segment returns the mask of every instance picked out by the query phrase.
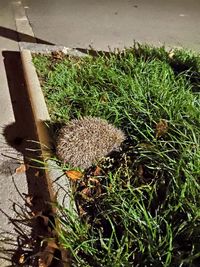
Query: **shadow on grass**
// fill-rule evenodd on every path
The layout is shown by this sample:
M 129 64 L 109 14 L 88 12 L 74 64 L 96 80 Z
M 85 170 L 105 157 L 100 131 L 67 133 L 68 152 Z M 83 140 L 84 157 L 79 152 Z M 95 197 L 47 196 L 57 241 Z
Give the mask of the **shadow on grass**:
M 169 64 L 174 72 L 175 75 L 179 75 L 181 73 L 185 72 L 187 80 L 191 83 L 193 92 L 200 92 L 200 56 L 192 55 L 192 53 L 186 57 L 182 51 L 177 49 L 175 54 L 172 49 L 170 53 L 163 47 L 157 48 L 149 47 L 145 45 L 141 45 L 136 42 L 133 47 L 127 50 L 132 50 L 137 59 L 142 58 L 145 60 L 150 60 L 155 59 L 163 61 Z M 92 49 L 75 48 L 81 52 L 95 57 L 100 56 L 105 56 L 109 58 L 111 56 L 116 52 L 119 53 L 119 59 L 123 55 L 127 53 L 119 50 L 113 51 L 107 52 L 109 51 L 99 51 Z
M 171 52 L 167 52 L 164 48 L 165 47 L 157 48 L 153 48 L 150 50 L 143 46 L 138 45 L 137 49 L 135 50 L 138 57 L 142 57 L 146 59 L 146 60 L 151 59 L 157 59 L 165 62 L 169 64 L 176 75 L 178 75 L 181 73 L 185 72 L 187 80 L 191 83 L 194 92 L 199 91 L 200 79 L 200 56 L 195 55 L 191 54 L 185 55 L 182 50 L 176 50 L 175 54 L 172 49 Z

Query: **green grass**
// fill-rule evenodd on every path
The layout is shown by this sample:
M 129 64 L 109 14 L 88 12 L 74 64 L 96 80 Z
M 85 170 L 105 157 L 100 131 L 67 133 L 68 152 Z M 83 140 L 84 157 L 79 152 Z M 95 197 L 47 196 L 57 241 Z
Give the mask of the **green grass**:
M 72 266 L 86 266 L 90 267 L 111 266 L 117 267 L 124 266 L 175 266 L 200 266 L 200 120 L 200 56 L 190 52 L 179 50 L 169 53 L 163 48 L 140 47 L 128 49 L 123 52 L 94 57 L 88 56 L 83 58 L 67 57 L 56 59 L 51 56 L 34 55 L 34 63 L 37 69 L 53 123 L 62 123 L 81 116 L 89 115 L 104 118 L 124 130 L 128 138 L 124 144 L 122 151 L 99 163 L 103 173 L 98 177 L 93 177 L 100 182 L 101 194 L 96 192 L 96 186 L 87 181 L 86 185 L 78 184 L 74 198 L 78 207 L 86 213 L 83 217 L 77 212 L 60 207 L 59 219 L 62 226 L 59 235 L 59 242 L 66 248 L 70 250 L 72 257 Z M 156 127 L 160 120 L 165 120 L 168 126 L 167 133 L 161 133 L 160 137 L 156 136 Z M 88 198 L 83 198 L 82 188 L 89 188 L 93 194 Z M 92 170 L 87 170 L 84 177 L 92 176 Z

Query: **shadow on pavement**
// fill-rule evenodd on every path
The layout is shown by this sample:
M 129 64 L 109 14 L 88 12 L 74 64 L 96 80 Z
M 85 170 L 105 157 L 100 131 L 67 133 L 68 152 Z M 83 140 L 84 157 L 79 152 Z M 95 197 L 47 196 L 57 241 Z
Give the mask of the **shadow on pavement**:
M 36 43 L 43 44 L 52 45 L 54 44 L 47 41 L 40 39 L 36 37 L 31 36 L 23 33 L 18 32 L 14 30 L 0 26 L 0 36 L 10 39 L 17 42 L 21 41 L 23 42 Z
M 9 267 L 18 266 L 23 266 L 38 267 L 38 257 L 41 251 L 41 245 L 42 237 L 48 237 L 48 233 L 47 228 L 42 220 L 42 216 L 38 216 L 33 219 L 31 218 L 31 214 L 30 209 L 26 206 L 21 206 L 17 203 L 13 203 L 13 209 L 15 213 L 15 219 L 8 216 L 4 211 L 0 210 L 3 215 L 7 217 L 9 224 L 11 224 L 14 230 L 12 233 L 8 232 L 1 231 L 1 239 L 4 245 L 8 246 L 8 249 L 2 251 L 0 250 L 0 254 L 1 254 L 0 258 L 5 260 L 10 263 Z
M 116 52 L 109 50 L 111 51 L 108 51 L 96 50 L 91 47 L 87 48 L 89 49 L 84 48 L 76 47 L 78 48 L 74 48 L 78 51 L 82 53 L 90 55 L 94 57 L 99 56 L 104 56 L 109 57 Z
M 12 266 L 18 266 L 22 254 L 24 254 L 26 259 L 26 253 L 28 253 L 28 257 L 32 262 L 33 257 L 30 257 L 30 254 L 35 255 L 38 251 L 41 240 L 43 239 L 40 238 L 48 235 L 46 225 L 44 228 L 44 216 L 49 216 L 52 212 L 50 204 L 50 196 L 48 191 L 48 187 L 44 178 L 44 171 L 40 169 L 37 169 L 38 164 L 33 159 L 39 159 L 39 155 L 36 130 L 33 123 L 33 116 L 28 96 L 26 91 L 20 55 L 20 52 L 4 51 L 3 54 L 5 67 L 12 105 L 15 119 L 15 123 L 7 125 L 4 129 L 4 133 L 3 133 L 8 144 L 23 154 L 24 162 L 26 166 L 30 166 L 26 170 L 26 176 L 28 188 L 28 192 L 20 193 L 17 189 L 17 185 L 14 186 L 23 199 L 25 203 L 24 207 L 15 208 L 19 205 L 17 203 L 13 203 L 13 208 L 17 217 L 21 218 L 20 220 L 16 220 L 7 216 L 10 222 L 14 227 L 16 234 L 16 238 L 18 245 L 15 251 L 7 251 L 8 253 L 12 253 Z M 28 237 L 23 230 L 22 225 L 27 225 L 31 229 L 31 233 Z M 24 245 L 35 243 L 32 249 L 28 248 L 28 252 L 24 251 Z M 24 265 L 27 266 L 38 266 L 33 264 L 31 265 Z

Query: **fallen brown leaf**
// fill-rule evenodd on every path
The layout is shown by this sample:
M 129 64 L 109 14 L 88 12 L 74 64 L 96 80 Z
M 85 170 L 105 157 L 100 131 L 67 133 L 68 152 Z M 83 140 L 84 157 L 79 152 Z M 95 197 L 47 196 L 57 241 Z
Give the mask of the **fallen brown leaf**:
M 46 267 L 50 266 L 53 260 L 54 256 L 55 249 L 57 249 L 57 248 L 56 244 L 52 244 L 55 242 L 51 240 L 47 242 L 47 244 L 42 252 L 41 252 L 39 261 L 38 262 L 40 267 Z
M 91 200 L 93 198 L 91 197 L 96 197 L 100 195 L 101 193 L 101 189 L 100 184 L 98 185 L 85 188 L 81 191 L 81 195 L 83 199 L 87 200 Z
M 166 134 L 169 128 L 168 126 L 168 122 L 166 120 L 162 119 L 160 119 L 160 120 L 156 125 L 156 138 L 158 138 Z
M 168 54 L 169 58 L 172 59 L 173 58 L 175 54 L 174 50 L 170 50 Z
M 102 171 L 100 167 L 97 166 L 94 172 L 94 176 L 98 176 L 101 175 L 101 171 Z
M 140 147 L 144 149 L 149 149 L 153 148 L 153 145 L 151 144 L 142 142 L 142 143 L 139 144 L 139 148 Z
M 30 205 L 28 206 L 33 206 L 32 200 L 33 202 L 33 196 L 29 195 L 26 195 L 25 198 L 26 204 Z
M 138 169 L 137 173 L 138 171 L 138 176 L 141 178 L 143 178 L 144 173 L 143 166 L 141 164 L 138 166 Z
M 105 94 L 101 96 L 100 101 L 100 102 L 104 103 L 108 102 L 108 98 L 107 94 Z
M 82 195 L 84 199 L 91 198 L 92 196 L 91 188 L 85 188 L 81 191 L 81 195 Z
M 32 211 L 31 214 L 34 218 L 35 217 L 42 216 L 42 211 Z
M 15 173 L 17 173 L 17 174 L 26 172 L 27 169 L 28 171 L 28 165 L 27 165 L 23 163 L 17 168 L 16 167 Z
M 61 248 L 60 251 L 61 251 L 61 255 L 62 259 L 63 267 L 67 267 L 71 266 L 70 262 L 71 264 L 71 259 L 70 254 L 71 254 L 69 249 L 63 248 Z
M 72 180 L 73 181 L 75 181 L 81 179 L 83 177 L 83 173 L 79 171 L 74 170 L 70 170 L 65 172 L 68 178 Z
M 53 239 L 52 239 L 48 241 L 48 246 L 51 248 L 55 249 L 59 249 L 58 245 L 57 245 L 55 240 Z
M 90 178 L 88 179 L 89 185 L 90 190 L 91 188 L 91 193 L 92 195 L 99 196 L 101 193 L 101 185 L 99 181 L 100 180 L 98 180 L 94 178 Z
M 80 218 L 81 217 L 83 217 L 86 213 L 83 208 L 79 205 L 78 208 Z
M 39 177 L 40 173 L 41 172 L 37 171 L 35 173 L 35 177 Z
M 91 185 L 95 186 L 99 186 L 100 184 L 99 180 L 94 178 L 91 178 L 91 176 L 88 180 Z
M 25 260 L 25 258 L 24 254 L 21 254 L 19 260 L 19 264 L 23 264 Z
M 52 54 L 53 58 L 56 59 L 62 59 L 64 55 L 65 54 L 61 51 L 53 51 Z
M 49 217 L 47 216 L 45 216 L 41 213 L 43 212 L 38 212 L 38 214 L 36 213 L 34 217 L 36 218 L 40 218 L 42 220 L 42 224 L 45 226 L 48 226 L 49 224 Z
M 39 258 L 38 261 L 38 267 L 47 267 L 47 266 L 43 261 L 43 260 Z

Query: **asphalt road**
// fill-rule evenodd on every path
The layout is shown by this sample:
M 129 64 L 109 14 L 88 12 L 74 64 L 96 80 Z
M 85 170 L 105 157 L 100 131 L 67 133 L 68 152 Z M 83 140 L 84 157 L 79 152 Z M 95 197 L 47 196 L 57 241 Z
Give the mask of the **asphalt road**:
M 97 49 L 107 50 L 109 45 L 111 48 L 118 47 L 131 46 L 134 40 L 144 43 L 148 43 L 157 45 L 182 46 L 193 49 L 200 50 L 200 0 L 103 0 L 96 1 L 92 0 L 23 0 L 29 20 L 34 32 L 37 37 L 52 43 L 72 47 L 86 48 L 90 45 Z

